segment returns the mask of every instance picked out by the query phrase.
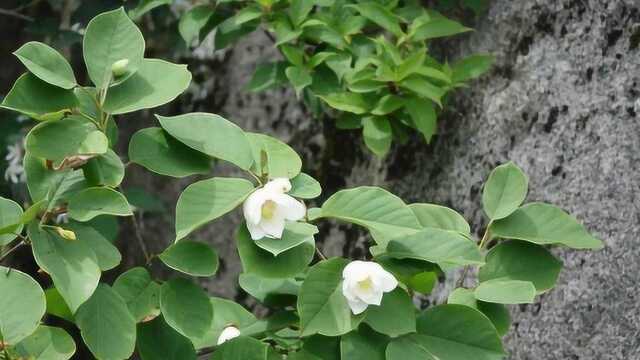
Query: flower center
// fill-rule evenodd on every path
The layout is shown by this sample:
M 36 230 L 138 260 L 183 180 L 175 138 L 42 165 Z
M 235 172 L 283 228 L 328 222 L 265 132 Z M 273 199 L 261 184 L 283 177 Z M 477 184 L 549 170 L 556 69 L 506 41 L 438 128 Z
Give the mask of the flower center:
M 373 285 L 372 281 L 370 277 L 368 277 L 365 279 L 357 282 L 359 289 L 365 292 L 368 292 L 372 290 L 373 286 Z
M 261 210 L 262 218 L 269 220 L 272 219 L 275 214 L 277 206 L 275 202 L 271 200 L 267 200 L 263 205 Z

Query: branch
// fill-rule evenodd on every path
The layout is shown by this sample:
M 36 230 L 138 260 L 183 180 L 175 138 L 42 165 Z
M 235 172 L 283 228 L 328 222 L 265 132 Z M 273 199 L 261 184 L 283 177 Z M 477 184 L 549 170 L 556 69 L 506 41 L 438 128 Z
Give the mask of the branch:
M 20 242 L 5 252 L 1 255 L 0 256 L 0 262 L 1 262 L 9 255 L 18 249 L 26 244 L 24 240 L 21 240 Z
M 12 17 L 31 22 L 35 21 L 34 20 L 33 18 L 19 13 L 15 11 L 6 9 L 0 9 L 0 14 Z

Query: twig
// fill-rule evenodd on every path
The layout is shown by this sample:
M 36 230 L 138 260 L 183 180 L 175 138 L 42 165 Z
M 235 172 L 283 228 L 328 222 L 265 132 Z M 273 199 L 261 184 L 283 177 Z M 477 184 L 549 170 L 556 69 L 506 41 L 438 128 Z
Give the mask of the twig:
M 490 236 L 490 231 L 489 231 L 491 224 L 492 226 L 492 221 L 490 221 L 486 228 L 486 229 L 480 242 L 478 246 L 480 251 L 482 251 L 486 243 Z M 464 267 L 464 268 L 460 278 L 457 283 L 457 287 L 462 287 L 466 278 L 471 267 L 472 266 L 468 265 Z
M 273 36 L 268 30 L 264 29 L 263 30 L 264 34 L 268 37 L 271 42 L 275 44 L 276 43 L 276 39 Z
M 20 242 L 5 252 L 0 256 L 0 262 L 1 262 L 9 255 L 18 249 L 26 244 L 24 240 L 21 240 Z
M 322 253 L 320 249 L 316 246 L 315 249 L 317 255 L 323 260 L 327 260 L 327 257 Z
M 35 20 L 33 18 L 19 13 L 12 10 L 2 9 L 0 9 L 0 14 L 13 17 L 27 21 L 32 22 Z
M 152 259 L 149 253 L 143 238 L 142 235 L 140 227 L 136 217 L 135 212 L 131 217 L 131 221 L 133 225 L 134 229 L 135 236 L 143 254 L 145 258 L 146 263 L 149 264 Z

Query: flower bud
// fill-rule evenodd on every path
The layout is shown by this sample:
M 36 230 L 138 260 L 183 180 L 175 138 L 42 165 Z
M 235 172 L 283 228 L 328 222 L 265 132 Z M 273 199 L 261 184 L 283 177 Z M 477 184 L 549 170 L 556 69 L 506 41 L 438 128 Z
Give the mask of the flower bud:
M 225 327 L 218 338 L 217 345 L 220 345 L 227 341 L 237 337 L 241 335 L 241 334 L 238 328 L 232 325 L 228 325 L 230 326 Z
M 125 58 L 117 61 L 112 64 L 111 70 L 114 77 L 118 77 L 123 75 L 127 72 L 127 68 L 130 60 Z
M 56 227 L 54 228 L 58 235 L 62 237 L 63 239 L 73 241 L 77 240 L 76 234 L 72 231 L 70 230 L 66 230 L 60 227 Z

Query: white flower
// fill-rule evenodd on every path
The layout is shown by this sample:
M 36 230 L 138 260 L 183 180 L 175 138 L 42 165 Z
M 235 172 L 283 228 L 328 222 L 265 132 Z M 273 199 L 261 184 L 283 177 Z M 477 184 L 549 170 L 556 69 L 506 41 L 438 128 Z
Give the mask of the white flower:
M 217 341 L 217 345 L 220 345 L 227 341 L 237 337 L 241 335 L 241 334 L 238 328 L 232 325 L 224 328 L 219 337 Z
M 286 220 L 295 221 L 302 219 L 306 213 L 306 208 L 304 204 L 289 195 L 285 193 L 292 189 L 289 179 L 283 178 L 278 178 L 268 182 L 265 186 L 255 191 L 248 197 L 243 206 L 244 216 L 246 220 L 247 226 L 253 240 L 258 240 L 264 237 L 275 238 L 281 238 L 284 230 Z
M 385 270 L 378 264 L 374 262 L 358 261 L 353 261 L 346 266 L 343 271 L 343 292 L 354 315 L 364 312 L 369 305 L 380 305 L 383 297 L 383 293 L 392 291 L 397 287 L 398 283 L 394 276 Z
M 22 142 L 18 142 L 13 145 L 9 145 L 7 148 L 7 154 L 5 158 L 8 163 L 4 176 L 5 180 L 9 181 L 15 184 L 26 182 L 26 175 L 23 163 L 23 157 L 24 153 L 23 149 Z

